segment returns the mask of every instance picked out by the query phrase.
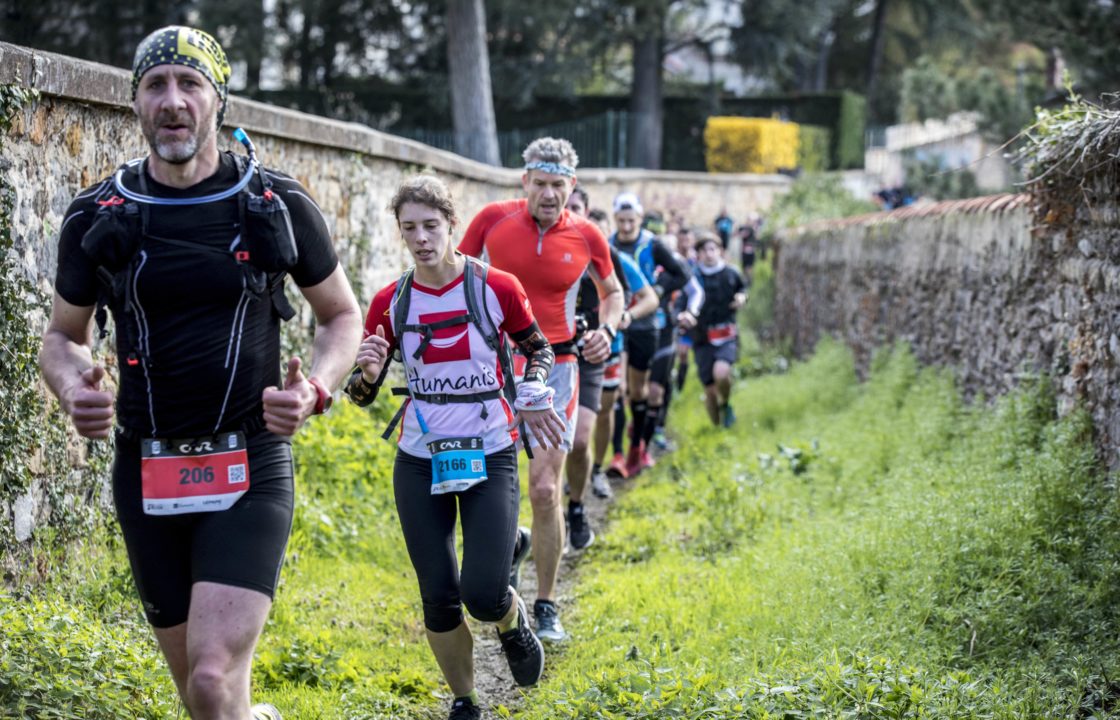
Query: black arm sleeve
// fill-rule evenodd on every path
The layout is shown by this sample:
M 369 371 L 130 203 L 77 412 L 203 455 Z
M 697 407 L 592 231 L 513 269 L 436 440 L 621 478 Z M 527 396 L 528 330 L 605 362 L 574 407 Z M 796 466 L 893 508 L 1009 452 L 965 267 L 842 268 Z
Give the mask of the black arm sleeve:
M 664 296 L 676 290 L 683 288 L 689 278 L 689 271 L 677 260 L 672 252 L 657 239 L 652 245 L 654 262 L 661 267 L 662 271 L 658 276 L 656 282 L 663 290 L 660 295 Z
M 382 385 L 386 378 L 390 363 L 390 358 L 387 358 L 380 374 L 373 384 L 368 383 L 364 378 L 360 367 L 355 367 L 350 376 L 345 386 L 344 391 L 351 400 L 360 407 L 365 407 L 371 404 L 376 398 Z
M 517 345 L 521 352 L 526 358 L 526 369 L 524 375 L 524 381 L 530 382 L 534 381 L 545 383 L 551 371 L 554 361 L 554 351 L 535 321 L 522 331 L 511 334 L 511 338 Z

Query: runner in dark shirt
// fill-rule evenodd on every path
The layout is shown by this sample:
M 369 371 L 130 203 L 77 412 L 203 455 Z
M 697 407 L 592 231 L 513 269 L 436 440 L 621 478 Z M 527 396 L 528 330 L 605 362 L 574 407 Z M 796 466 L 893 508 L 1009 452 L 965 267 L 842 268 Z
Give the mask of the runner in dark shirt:
M 292 519 L 293 469 L 289 439 L 309 416 L 329 409 L 332 390 L 347 372 L 360 339 L 361 313 L 331 245 L 326 224 L 309 194 L 291 178 L 259 167 L 248 136 L 234 134 L 249 151 L 249 158 L 218 153 L 216 137 L 224 116 L 230 67 L 218 42 L 200 30 L 174 26 L 152 32 L 140 45 L 133 66 L 133 105 L 150 148 L 148 156 L 78 195 L 66 215 L 61 232 L 55 297 L 40 356 L 43 375 L 81 436 L 98 439 L 111 435 L 116 400 L 115 458 L 112 481 L 116 509 L 137 589 L 186 709 L 193 718 L 229 717 L 280 720 L 275 706 L 250 703 L 251 660 L 275 590 Z M 311 306 L 317 325 L 308 376 L 299 357 L 290 359 L 281 378 L 279 322 L 293 313 L 282 292 L 288 274 Z M 92 358 L 92 321 L 103 303 L 113 315 L 120 372 L 118 395 L 103 387 L 106 369 Z
M 704 289 L 705 297 L 693 335 L 694 349 L 698 374 L 704 387 L 706 408 L 713 424 L 729 427 L 735 422 L 735 415 L 729 403 L 733 379 L 732 370 L 738 355 L 738 331 L 735 312 L 746 302 L 746 285 L 740 273 L 725 262 L 719 240 L 714 234 L 706 232 L 699 235 L 696 245 L 699 263 L 696 269 L 696 276 Z

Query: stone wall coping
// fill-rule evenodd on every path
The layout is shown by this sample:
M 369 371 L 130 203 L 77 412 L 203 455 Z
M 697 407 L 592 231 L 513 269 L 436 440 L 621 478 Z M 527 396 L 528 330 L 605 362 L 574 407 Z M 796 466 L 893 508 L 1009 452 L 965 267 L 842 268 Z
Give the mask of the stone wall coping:
M 521 170 L 494 167 L 356 123 L 334 120 L 231 95 L 226 124 L 284 139 L 345 150 L 420 166 L 503 187 L 514 187 L 520 184 Z M 0 83 L 20 85 L 46 95 L 125 109 L 131 108 L 130 74 L 127 70 L 67 56 L 0 42 Z M 589 168 L 580 171 L 579 175 L 597 183 L 615 182 L 625 184 L 654 181 L 701 181 L 717 185 L 788 185 L 791 179 L 778 175 L 717 174 L 677 171 L 655 171 L 640 169 Z
M 782 233 L 784 238 L 791 239 L 803 235 L 823 233 L 845 228 L 872 226 L 891 222 L 921 218 L 941 217 L 958 214 L 1001 214 L 1030 206 L 1031 195 L 1024 193 L 1012 194 L 1004 193 L 993 195 L 912 205 L 888 211 L 882 211 L 841 218 L 817 221 L 789 229 Z

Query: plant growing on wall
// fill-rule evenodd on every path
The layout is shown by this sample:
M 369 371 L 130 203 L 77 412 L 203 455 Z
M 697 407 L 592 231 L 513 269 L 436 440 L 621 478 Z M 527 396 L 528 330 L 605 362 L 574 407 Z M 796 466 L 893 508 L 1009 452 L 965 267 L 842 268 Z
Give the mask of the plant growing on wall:
M 95 493 L 93 479 L 103 475 L 108 465 L 108 450 L 104 443 L 90 445 L 90 461 L 82 472 L 74 472 L 67 456 L 67 422 L 53 402 L 48 405 L 39 378 L 38 354 L 40 346 L 39 330 L 27 321 L 44 313 L 50 301 L 33 283 L 24 271 L 12 226 L 14 191 L 4 173 L 10 165 L 0 158 L 0 514 L 0 560 L 17 549 L 13 516 L 6 516 L 12 503 L 31 490 L 36 473 L 44 478 L 40 509 L 46 509 L 49 532 L 42 537 L 62 543 L 80 536 L 96 516 L 89 500 Z M 0 85 L 0 149 L 2 153 L 17 116 L 23 107 L 35 99 L 35 92 L 17 85 Z M 39 568 L 50 568 L 48 562 Z

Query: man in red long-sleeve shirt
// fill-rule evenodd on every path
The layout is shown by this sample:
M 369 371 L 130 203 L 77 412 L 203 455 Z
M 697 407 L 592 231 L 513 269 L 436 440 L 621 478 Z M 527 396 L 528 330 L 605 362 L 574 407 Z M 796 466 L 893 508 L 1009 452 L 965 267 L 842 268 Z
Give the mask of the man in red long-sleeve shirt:
M 598 226 L 566 210 L 566 202 L 575 185 L 578 157 L 568 141 L 549 137 L 537 139 L 524 150 L 525 170 L 522 180 L 526 198 L 492 203 L 483 208 L 470 224 L 458 249 L 467 255 L 486 256 L 493 267 L 512 273 L 521 281 L 543 332 L 555 350 L 556 360 L 547 384 L 556 392 L 553 405 L 563 414 L 567 427 L 562 449 L 542 449 L 531 435 L 523 440 L 534 447 L 534 457 L 530 462 L 530 499 L 533 515 L 532 548 L 538 576 L 537 599 L 533 606 L 539 638 L 554 642 L 566 639 L 553 596 L 564 540 L 564 517 L 562 512 L 560 474 L 575 431 L 578 396 L 577 353 L 581 353 L 590 363 L 606 360 L 623 308 L 622 288 L 614 274 L 608 244 Z M 583 271 L 588 270 L 600 293 L 599 328 L 585 335 L 581 349 L 576 347 L 577 332 L 574 308 Z

